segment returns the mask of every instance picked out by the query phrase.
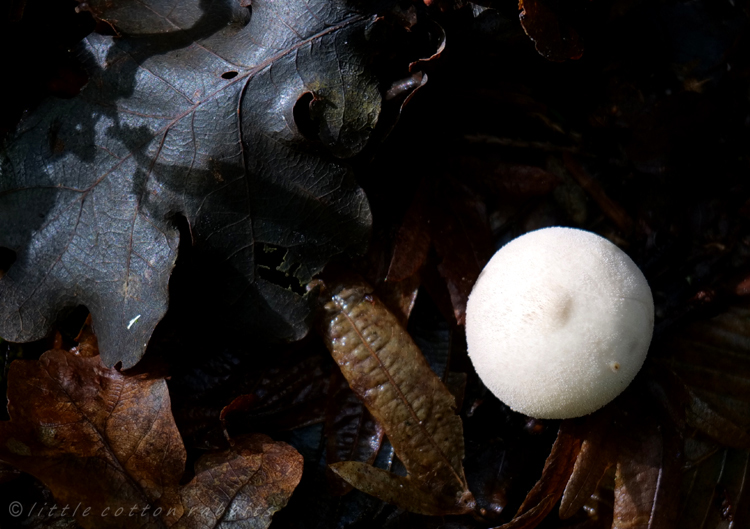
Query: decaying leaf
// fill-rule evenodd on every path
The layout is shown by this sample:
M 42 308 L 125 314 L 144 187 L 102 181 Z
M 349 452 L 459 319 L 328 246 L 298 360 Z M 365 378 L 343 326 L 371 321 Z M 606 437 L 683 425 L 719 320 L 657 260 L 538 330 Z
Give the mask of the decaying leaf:
M 455 400 L 435 374 L 398 320 L 372 293 L 372 288 L 359 279 L 342 275 L 341 279 L 328 283 L 325 288 L 325 314 L 321 326 L 321 334 L 352 389 L 381 424 L 408 473 L 405 478 L 359 463 L 353 462 L 337 463 L 332 469 L 354 486 L 407 509 L 425 514 L 457 514 L 469 512 L 473 507 L 474 500 L 467 486 L 462 463 L 464 448 L 461 420 L 455 413 Z M 407 498 L 414 503 L 407 505 Z
M 308 329 L 313 295 L 304 298 L 261 277 L 255 251 L 264 244 L 287 251 L 278 269 L 305 283 L 335 254 L 361 250 L 372 221 L 367 199 L 341 160 L 357 154 L 365 145 L 381 113 L 379 82 L 368 63 L 370 27 L 379 19 L 370 4 L 345 1 L 253 1 L 251 10 L 234 0 L 169 4 L 150 2 L 92 2 L 86 7 L 115 27 L 120 36 L 89 35 L 78 50 L 90 79 L 78 98 L 45 102 L 23 123 L 0 155 L 0 246 L 13 250 L 17 258 L 0 282 L 0 335 L 13 341 L 31 341 L 45 335 L 61 310 L 83 304 L 91 311 L 105 365 L 134 366 L 167 308 L 169 278 L 175 263 L 180 236 L 176 217 L 186 217 L 197 255 L 221 267 L 220 279 L 205 287 L 243 328 L 284 339 L 299 339 Z
M 50 350 L 37 361 L 16 361 L 11 365 L 8 390 L 10 421 L 0 423 L 0 459 L 34 476 L 47 486 L 59 504 L 85 504 L 91 511 L 76 513 L 76 520 L 85 528 L 133 527 L 133 519 L 113 514 L 137 512 L 139 527 L 214 527 L 225 521 L 238 520 L 236 527 L 267 527 L 273 512 L 284 505 L 301 475 L 302 459 L 292 448 L 261 435 L 238 439 L 232 451 L 204 456 L 196 465 L 196 478 L 183 488 L 179 484 L 185 468 L 186 453 L 173 419 L 165 380 L 144 375 L 127 377 L 116 370 L 104 367 L 98 357 L 84 357 L 61 350 Z M 196 515 L 208 524 L 196 525 Z
M 229 528 L 247 529 L 264 528 L 270 525 L 273 514 L 285 506 L 301 478 L 303 463 L 302 456 L 288 445 L 274 441 L 268 436 L 258 434 L 236 439 L 232 447 L 224 452 L 205 455 L 195 463 L 196 476 L 180 490 L 184 515 L 174 527 L 178 529 Z

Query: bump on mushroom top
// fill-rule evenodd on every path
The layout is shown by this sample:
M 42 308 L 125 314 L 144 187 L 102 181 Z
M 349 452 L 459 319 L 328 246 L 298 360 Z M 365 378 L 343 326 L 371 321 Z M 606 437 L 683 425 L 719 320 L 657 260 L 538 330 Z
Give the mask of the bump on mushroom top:
M 483 270 L 469 297 L 466 313 L 466 330 L 469 355 L 480 378 L 497 397 L 515 410 L 533 417 L 555 419 L 581 416 L 595 411 L 619 395 L 638 373 L 645 359 L 653 332 L 654 308 L 651 291 L 643 274 L 625 253 L 605 238 L 583 230 L 557 227 L 533 231 L 513 240 L 498 251 Z

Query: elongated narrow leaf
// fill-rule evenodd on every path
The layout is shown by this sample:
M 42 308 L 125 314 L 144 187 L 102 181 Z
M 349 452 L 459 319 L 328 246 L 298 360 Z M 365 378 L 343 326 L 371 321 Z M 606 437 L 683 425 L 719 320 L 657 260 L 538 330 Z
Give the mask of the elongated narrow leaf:
M 562 519 L 571 517 L 583 507 L 595 491 L 606 470 L 616 463 L 617 445 L 616 434 L 612 432 L 612 407 L 607 407 L 587 418 L 587 431 L 583 437 L 580 451 L 575 461 L 573 471 L 567 483 L 562 497 L 559 514 Z
M 359 279 L 348 278 L 327 284 L 325 299 L 325 314 L 322 324 L 322 333 L 328 347 L 354 392 L 362 399 L 375 418 L 382 424 L 389 439 L 408 472 L 408 478 L 413 485 L 442 498 L 440 510 L 431 514 L 466 513 L 472 508 L 473 498 L 468 490 L 462 464 L 464 449 L 461 420 L 455 413 L 455 400 L 429 366 L 421 353 L 397 319 L 372 293 L 372 288 Z M 371 475 L 358 472 L 344 473 L 349 477 Z M 369 485 L 350 481 L 357 488 L 373 488 Z
M 659 424 L 658 418 L 645 407 L 628 408 L 628 413 L 618 419 L 618 451 L 615 478 L 615 493 L 613 529 L 668 529 L 676 526 L 679 491 L 679 484 L 681 480 L 681 448 L 675 433 L 671 431 L 668 424 Z
M 540 479 L 528 494 L 512 521 L 500 527 L 503 529 L 519 529 L 536 527 L 540 521 L 546 517 L 563 494 L 564 489 L 573 470 L 576 459 L 581 449 L 581 442 L 579 428 L 571 419 L 561 423 L 557 438 L 545 463 Z

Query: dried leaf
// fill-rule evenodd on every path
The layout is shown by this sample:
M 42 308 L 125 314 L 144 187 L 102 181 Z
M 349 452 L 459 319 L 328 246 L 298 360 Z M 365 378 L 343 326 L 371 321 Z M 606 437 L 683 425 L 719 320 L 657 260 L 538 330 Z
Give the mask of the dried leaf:
M 365 407 L 360 399 L 352 392 L 340 371 L 335 371 L 332 376 L 331 389 L 329 396 L 329 402 L 326 414 L 325 435 L 327 439 L 326 450 L 326 460 L 329 465 L 339 462 L 346 461 L 364 462 L 371 465 L 374 461 L 380 448 L 384 434 L 383 428 Z M 348 483 L 342 483 L 340 479 L 335 478 L 330 481 L 335 493 L 343 494 L 352 489 Z
M 265 436 L 238 441 L 238 450 L 232 453 L 210 454 L 199 462 L 196 479 L 181 490 L 179 483 L 184 471 L 186 457 L 185 450 L 171 414 L 169 397 L 164 379 L 141 375 L 128 377 L 116 370 L 104 367 L 99 357 L 83 357 L 61 350 L 53 350 L 43 354 L 39 361 L 16 361 L 11 366 L 8 388 L 10 421 L 0 423 L 0 459 L 36 477 L 50 489 L 58 503 L 74 505 L 81 503 L 91 508 L 89 513 L 78 512 L 76 520 L 85 528 L 133 527 L 133 517 L 113 515 L 118 512 L 137 512 L 139 527 L 163 527 L 178 523 L 190 528 L 198 509 L 195 498 L 198 493 L 202 500 L 212 497 L 211 512 L 220 522 L 229 509 L 248 518 L 244 527 L 267 527 L 271 512 L 286 501 L 294 486 L 291 482 L 274 475 L 262 465 L 283 467 L 276 454 L 282 452 L 291 477 L 298 481 L 302 462 L 292 449 L 280 443 L 276 446 Z M 231 477 L 242 485 L 230 496 L 222 495 Z M 258 451 L 271 451 L 270 463 L 261 461 Z M 208 494 L 212 484 L 220 488 Z M 238 502 L 243 499 L 241 514 Z
M 43 354 L 39 361 L 16 361 L 11 364 L 8 391 L 10 422 L 0 423 L 0 458 L 43 482 L 52 492 L 58 502 L 75 505 L 80 501 L 91 507 L 93 512 L 100 512 L 109 507 L 114 513 L 119 507 L 128 511 L 133 506 L 162 505 L 179 506 L 177 486 L 184 471 L 186 454 L 171 414 L 169 397 L 165 380 L 144 377 L 125 377 L 116 370 L 105 368 L 98 357 L 83 358 L 58 349 Z M 78 520 L 84 527 L 125 526 L 113 518 L 94 519 L 79 516 Z M 183 514 L 180 506 L 165 520 L 173 522 Z M 154 525 L 157 521 L 148 516 L 147 522 Z
M 328 347 L 354 392 L 360 397 L 373 415 L 383 426 L 388 437 L 409 474 L 407 478 L 379 480 L 376 485 L 358 481 L 381 475 L 372 470 L 362 470 L 361 465 L 344 462 L 335 467 L 354 471 L 341 470 L 356 488 L 378 490 L 381 498 L 393 498 L 399 494 L 396 490 L 386 494 L 384 488 L 408 483 L 420 493 L 427 490 L 438 499 L 433 503 L 419 503 L 440 507 L 431 514 L 465 513 L 473 509 L 473 498 L 468 490 L 462 464 L 464 449 L 461 420 L 455 413 L 455 400 L 432 370 L 405 330 L 372 292 L 372 288 L 357 278 L 343 277 L 338 281 L 328 283 L 325 296 L 325 316 L 321 326 L 321 332 Z
M 0 462 L 0 484 L 8 482 L 13 480 L 19 476 L 20 474 L 18 470 L 11 466 Z
M 373 495 L 379 499 L 411 512 L 428 515 L 463 514 L 467 510 L 451 508 L 446 501 L 446 497 L 436 494 L 435 490 L 425 487 L 413 479 L 392 473 L 361 462 L 347 461 L 333 464 L 331 468 L 337 475 L 363 492 Z
M 682 496 L 678 526 L 682 529 L 718 529 L 722 528 L 735 529 L 746 527 L 750 520 L 750 499 L 747 481 L 750 477 L 750 454 L 747 450 L 722 449 L 714 451 L 700 461 L 694 462 L 686 473 L 683 481 Z
M 518 199 L 544 195 L 552 191 L 561 183 L 561 179 L 554 174 L 540 167 L 520 164 L 500 163 L 495 166 L 492 176 L 494 187 Z
M 682 396 L 688 425 L 699 429 L 719 442 L 737 448 L 750 446 L 750 309 L 745 306 L 734 306 L 710 320 L 694 322 L 674 337 L 666 346 L 672 355 L 662 363 L 672 369 L 686 387 Z M 670 392 L 677 396 L 674 389 Z
M 675 432 L 671 432 L 669 423 L 661 423 L 650 408 L 648 402 L 627 409 L 627 413 L 618 418 L 618 449 L 615 479 L 615 492 L 613 529 L 666 529 L 676 526 L 679 486 L 681 479 L 681 447 Z
M 273 441 L 269 436 L 258 434 L 235 439 L 232 448 L 220 453 L 206 454 L 195 463 L 196 476 L 180 490 L 184 515 L 174 527 L 178 529 L 228 528 L 247 529 L 258 529 L 270 526 L 272 515 L 285 506 L 302 476 L 303 462 L 302 456 L 287 444 Z
M 576 31 L 559 19 L 556 13 L 549 8 L 544 0 L 519 0 L 520 20 L 526 34 L 534 41 L 537 51 L 548 60 L 560 62 L 569 59 L 579 59 L 583 53 L 583 43 Z
M 611 431 L 611 424 L 612 418 L 611 407 L 607 407 L 588 417 L 587 424 L 588 430 L 583 437 L 580 451 L 562 497 L 559 513 L 560 518 L 565 519 L 575 515 L 586 503 L 595 492 L 600 481 L 607 469 L 616 463 L 617 446 Z
M 572 420 L 566 420 L 561 423 L 557 438 L 545 463 L 540 479 L 528 494 L 511 522 L 503 525 L 500 529 L 530 529 L 536 526 L 546 517 L 563 494 L 564 488 L 574 469 L 574 465 L 582 444 L 578 425 Z

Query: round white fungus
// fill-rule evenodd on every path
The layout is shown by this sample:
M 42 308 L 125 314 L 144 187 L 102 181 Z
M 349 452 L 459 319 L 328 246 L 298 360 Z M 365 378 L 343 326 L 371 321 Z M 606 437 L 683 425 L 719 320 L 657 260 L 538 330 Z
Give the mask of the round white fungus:
M 480 378 L 495 395 L 514 410 L 536 418 L 560 419 L 586 415 L 607 404 L 624 390 L 639 371 L 645 359 L 653 332 L 654 306 L 651 291 L 643 274 L 625 253 L 606 239 L 593 233 L 577 229 L 554 227 L 531 232 L 509 242 L 493 256 L 480 275 L 469 298 L 466 311 L 466 331 L 469 355 Z

